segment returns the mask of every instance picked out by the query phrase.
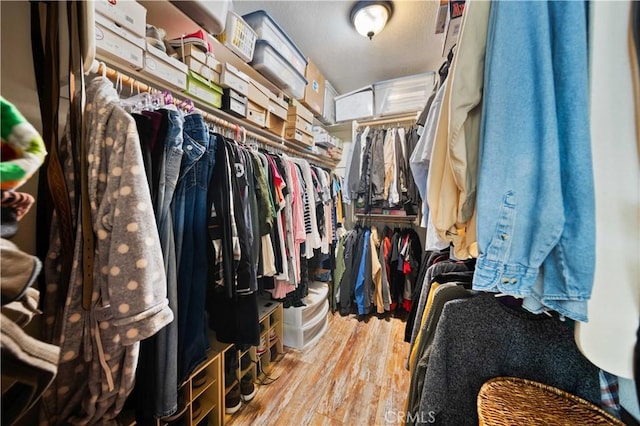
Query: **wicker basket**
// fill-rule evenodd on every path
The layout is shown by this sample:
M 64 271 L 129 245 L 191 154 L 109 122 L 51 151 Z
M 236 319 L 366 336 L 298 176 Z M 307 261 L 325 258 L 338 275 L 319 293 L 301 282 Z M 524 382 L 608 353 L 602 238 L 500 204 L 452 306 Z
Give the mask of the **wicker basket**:
M 484 383 L 478 395 L 477 403 L 478 407 L 479 424 L 484 426 L 541 425 L 581 425 L 618 425 L 625 426 L 622 422 L 588 401 L 554 387 L 533 381 L 519 378 L 507 377 L 498 377 Z

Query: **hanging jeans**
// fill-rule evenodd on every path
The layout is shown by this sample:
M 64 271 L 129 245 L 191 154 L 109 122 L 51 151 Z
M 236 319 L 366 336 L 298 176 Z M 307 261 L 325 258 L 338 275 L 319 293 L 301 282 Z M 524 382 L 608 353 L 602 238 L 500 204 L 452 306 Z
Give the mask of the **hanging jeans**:
M 477 220 L 479 254 L 473 284 L 475 290 L 502 292 L 526 298 L 523 305 L 535 313 L 546 307 L 579 321 L 587 321 L 587 305 L 593 282 L 595 259 L 594 197 L 589 126 L 587 31 L 586 5 L 582 1 L 573 3 L 528 1 L 524 2 L 494 2 L 491 7 L 488 32 L 480 144 Z
M 177 410 L 178 374 L 176 366 L 178 362 L 178 325 L 176 319 L 152 337 L 141 342 L 140 359 L 136 386 L 137 402 L 137 420 L 142 423 L 153 421 L 153 417 L 164 417 L 172 414 Z M 177 110 L 162 110 L 167 122 L 167 133 L 164 141 L 156 141 L 163 145 L 163 155 L 159 157 L 153 167 L 158 169 L 158 189 L 154 208 L 161 246 L 163 251 L 164 265 L 167 278 L 167 295 L 170 308 L 174 314 L 174 318 L 178 317 L 177 271 L 173 222 L 170 205 L 174 195 L 179 174 L 183 153 L 183 120 Z
M 215 139 L 210 140 L 208 130 L 200 114 L 193 114 L 185 116 L 183 149 L 185 153 L 173 205 L 178 273 L 178 384 L 186 380 L 195 367 L 206 359 L 206 351 L 209 347 L 205 319 L 205 305 L 207 281 L 208 244 L 207 235 L 207 192 L 215 158 Z

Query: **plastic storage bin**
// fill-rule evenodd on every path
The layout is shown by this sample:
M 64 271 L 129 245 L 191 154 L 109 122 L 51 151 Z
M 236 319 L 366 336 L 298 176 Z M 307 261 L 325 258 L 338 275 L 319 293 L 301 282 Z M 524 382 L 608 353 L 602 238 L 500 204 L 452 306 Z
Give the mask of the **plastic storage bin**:
M 300 307 L 291 307 L 283 310 L 283 318 L 284 324 L 295 327 L 301 328 L 309 323 L 322 312 L 325 315 L 328 311 L 328 302 L 327 298 L 328 292 L 328 285 L 324 283 L 311 282 L 309 286 L 308 294 L 303 300 L 306 306 Z
M 261 73 L 273 83 L 289 95 L 296 99 L 302 99 L 304 96 L 304 92 L 307 81 L 304 76 L 289 64 L 285 59 L 269 42 L 262 40 L 258 40 L 255 46 L 255 50 L 253 60 L 251 63 L 252 67 Z
M 243 19 L 254 29 L 257 34 L 259 40 L 265 40 L 281 54 L 285 60 L 289 62 L 300 74 L 304 75 L 307 63 L 306 57 L 295 44 L 275 20 L 264 10 L 260 10 L 244 15 Z
M 257 35 L 255 31 L 238 15 L 232 11 L 228 11 L 226 26 L 224 32 L 216 36 L 216 38 L 246 62 L 251 62 L 253 57 Z
M 319 315 L 308 324 L 301 328 L 289 325 L 285 323 L 284 326 L 284 345 L 298 349 L 304 350 L 310 347 L 322 337 L 328 328 L 328 317 L 327 312 L 319 312 Z
M 435 78 L 435 72 L 429 72 L 373 83 L 375 105 L 374 116 L 383 116 L 422 111 L 433 89 Z
M 171 2 L 192 20 L 211 34 L 219 34 L 223 32 L 225 28 L 228 13 L 231 0 L 218 0 L 214 1 L 198 0 L 193 0 L 187 1 L 181 0 L 177 1 L 173 0 Z

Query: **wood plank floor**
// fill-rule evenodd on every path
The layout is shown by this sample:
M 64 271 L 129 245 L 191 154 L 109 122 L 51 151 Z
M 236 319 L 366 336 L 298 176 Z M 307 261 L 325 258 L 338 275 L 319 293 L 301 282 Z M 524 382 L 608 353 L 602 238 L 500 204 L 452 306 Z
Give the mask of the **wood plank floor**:
M 329 327 L 326 333 L 315 345 L 304 352 L 285 347 L 285 351 L 270 373 L 270 377 L 279 377 L 276 381 L 268 385 L 258 385 L 256 397 L 233 415 L 227 415 L 227 424 L 232 426 L 257 425 L 385 425 L 399 424 L 397 413 L 403 412 L 410 381 L 409 373 L 404 367 L 409 345 L 403 341 L 405 325 L 405 319 L 389 315 L 382 317 L 372 316 L 360 321 L 353 315 L 345 317 L 331 313 Z

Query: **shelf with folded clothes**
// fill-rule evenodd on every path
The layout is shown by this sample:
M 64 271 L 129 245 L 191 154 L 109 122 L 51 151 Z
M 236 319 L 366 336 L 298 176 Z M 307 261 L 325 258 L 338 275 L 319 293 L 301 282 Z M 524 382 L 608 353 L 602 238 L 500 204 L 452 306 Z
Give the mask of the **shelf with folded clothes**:
M 236 139 L 248 138 L 265 145 L 270 149 L 287 153 L 293 156 L 306 159 L 309 163 L 328 168 L 334 169 L 339 162 L 329 157 L 325 158 L 310 152 L 306 148 L 292 143 L 254 124 L 248 120 L 234 116 L 226 112 L 207 105 L 171 87 L 150 75 L 131 69 L 124 68 L 106 58 L 98 57 L 100 61 L 96 61 L 91 71 L 97 75 L 101 74 L 122 86 L 120 92 L 128 90 L 131 96 L 138 92 L 170 93 L 173 104 L 182 109 L 192 112 L 200 113 L 206 121 L 212 124 L 235 132 Z

